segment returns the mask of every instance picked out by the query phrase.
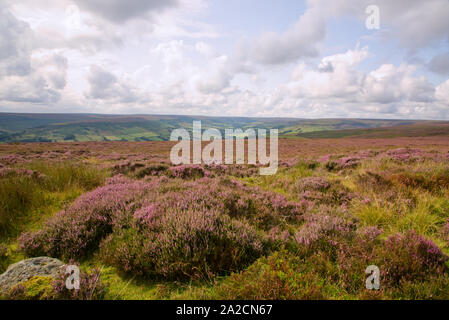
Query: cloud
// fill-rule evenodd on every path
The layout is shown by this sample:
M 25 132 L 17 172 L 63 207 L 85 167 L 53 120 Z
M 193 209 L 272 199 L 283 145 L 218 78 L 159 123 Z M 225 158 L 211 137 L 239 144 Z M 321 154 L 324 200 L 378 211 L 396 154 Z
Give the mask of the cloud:
M 324 39 L 326 35 L 326 23 L 320 11 L 313 8 L 307 10 L 299 19 L 295 24 L 282 34 L 270 32 L 263 33 L 259 38 L 252 42 L 248 43 L 242 43 L 238 46 L 236 55 L 244 60 L 249 60 L 260 64 L 275 65 L 294 62 L 301 58 L 312 57 L 316 57 L 319 53 L 318 46 Z
M 96 65 L 90 67 L 90 70 L 87 78 L 90 86 L 89 91 L 85 95 L 88 99 L 112 101 L 118 103 L 131 103 L 138 102 L 139 98 L 139 94 L 135 88 L 121 80 L 120 80 L 113 74 Z
M 282 32 L 264 32 L 253 37 L 236 35 L 231 27 L 231 33 L 225 33 L 232 18 L 231 13 L 221 12 L 227 19 L 224 25 L 211 25 L 203 0 L 152 1 L 48 0 L 6 0 L 11 9 L 0 11 L 0 98 L 2 107 L 11 110 L 29 110 L 122 113 L 172 113 L 247 116 L 358 117 L 449 118 L 449 81 L 434 86 L 426 77 L 428 70 L 443 76 L 449 74 L 447 47 L 448 29 L 448 0 L 397 0 L 393 1 L 381 0 L 308 0 L 304 13 Z M 381 31 L 367 31 L 360 39 L 352 33 L 345 39 L 326 47 L 328 22 L 342 23 L 342 28 L 335 31 L 340 36 L 356 18 L 362 27 L 366 18 L 365 8 L 369 3 L 380 6 Z M 365 47 L 352 47 L 358 40 L 377 50 L 371 52 Z M 248 19 L 248 31 L 258 27 L 253 19 Z M 426 64 L 421 61 L 430 55 L 435 57 Z M 394 60 L 388 60 L 389 54 L 394 54 Z
M 324 57 L 319 64 L 318 68 L 300 63 L 292 70 L 290 81 L 280 87 L 285 98 L 278 105 L 287 110 L 300 116 L 369 117 L 378 117 L 382 115 L 389 117 L 399 116 L 406 117 L 433 117 L 437 114 L 445 119 L 449 115 L 443 104 L 436 105 L 437 100 L 440 101 L 449 87 L 441 86 L 436 90 L 425 77 L 416 75 L 417 67 L 413 65 L 403 64 L 396 66 L 389 64 L 383 64 L 378 68 L 369 72 L 363 72 L 358 69 L 359 64 L 369 56 L 368 47 L 349 50 L 345 53 Z M 321 66 L 333 66 L 324 73 Z
M 16 102 L 18 103 L 27 102 L 39 104 L 46 103 L 55 103 L 59 101 L 61 97 L 61 91 L 66 86 L 67 59 L 61 54 L 33 56 L 33 45 L 35 36 L 28 23 L 20 20 L 15 17 L 6 8 L 0 9 L 0 101 L 7 102 Z
M 21 76 L 28 75 L 31 71 L 31 67 L 30 58 L 32 50 L 33 37 L 33 33 L 28 24 L 15 18 L 8 10 L 0 8 L 0 78 L 3 76 L 12 76 L 17 75 Z
M 449 1 L 445 0 L 428 0 L 424 1 L 420 0 L 378 0 L 374 1 L 370 0 L 335 0 L 331 1 L 323 0 L 308 0 L 308 6 L 320 12 L 326 19 L 347 16 L 351 16 L 357 18 L 363 23 L 367 17 L 365 10 L 368 5 L 378 5 L 380 12 L 381 33 L 385 36 L 391 39 L 398 40 L 402 47 L 412 50 L 415 50 L 429 46 L 438 44 L 442 41 L 449 42 Z
M 428 68 L 433 72 L 439 74 L 445 75 L 449 75 L 449 52 L 445 53 L 443 53 L 435 56 L 432 59 L 428 64 Z
M 74 0 L 77 5 L 84 9 L 88 10 L 96 15 L 104 18 L 114 23 L 122 23 L 135 18 L 147 18 L 154 14 L 162 11 L 168 8 L 178 6 L 178 0 L 129 0 L 125 1 L 121 0 L 110 0 L 106 1 L 102 0 Z
M 1 80 L 0 83 L 0 101 L 18 102 L 16 103 L 28 102 L 38 104 L 51 103 L 55 103 L 59 101 L 61 97 L 60 91 L 54 89 L 49 86 L 47 80 L 43 77 L 37 74 L 33 74 L 24 79 L 24 78 L 17 76 L 10 76 Z
M 413 76 L 416 71 L 416 67 L 407 64 L 403 64 L 398 67 L 390 64 L 386 64 L 375 70 L 369 73 L 364 82 L 364 99 L 369 102 L 388 103 L 404 101 L 419 102 L 432 102 L 434 99 L 435 89 L 427 80 L 424 76 Z
M 436 87 L 436 98 L 441 102 L 446 104 L 449 112 L 449 80 L 448 80 Z

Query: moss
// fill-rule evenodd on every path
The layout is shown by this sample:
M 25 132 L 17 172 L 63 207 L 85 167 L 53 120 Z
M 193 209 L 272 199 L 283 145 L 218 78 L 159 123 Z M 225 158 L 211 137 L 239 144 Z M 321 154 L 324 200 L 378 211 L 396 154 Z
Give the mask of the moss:
M 35 276 L 24 282 L 19 284 L 11 288 L 9 295 L 9 299 L 24 300 L 45 300 L 54 299 L 55 297 L 54 289 L 53 284 L 54 280 L 52 277 L 44 276 Z

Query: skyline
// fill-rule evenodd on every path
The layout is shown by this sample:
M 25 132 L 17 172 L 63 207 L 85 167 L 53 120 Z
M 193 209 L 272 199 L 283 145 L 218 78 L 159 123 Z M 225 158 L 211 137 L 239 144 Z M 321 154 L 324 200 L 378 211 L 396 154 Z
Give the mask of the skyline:
M 449 120 L 449 4 L 447 0 L 413 1 L 324 1 L 320 0 L 298 1 L 222 1 L 184 0 L 121 1 L 79 0 L 27 0 L 19 1 L 1 0 L 0 8 L 0 112 L 131 114 L 145 114 L 259 117 L 409 119 Z M 380 30 L 368 30 L 365 25 L 367 5 L 377 5 L 379 9 Z

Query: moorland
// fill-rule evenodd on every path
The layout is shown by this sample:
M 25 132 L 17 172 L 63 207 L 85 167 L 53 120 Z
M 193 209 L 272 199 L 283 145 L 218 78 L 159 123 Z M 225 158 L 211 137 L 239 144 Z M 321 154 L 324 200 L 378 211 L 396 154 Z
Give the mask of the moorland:
M 2 143 L 0 150 L 0 274 L 12 263 L 31 257 L 48 256 L 79 265 L 82 271 L 81 288 L 78 292 L 65 290 L 45 277 L 35 277 L 11 290 L 4 298 L 9 299 L 389 299 L 449 299 L 449 123 L 406 121 L 397 126 L 389 122 L 379 125 L 360 120 L 363 126 L 341 128 L 341 120 L 326 120 L 327 130 L 298 131 L 298 122 L 282 127 L 297 132 L 293 135 L 284 134 L 279 143 L 279 171 L 273 176 L 260 176 L 256 165 L 172 165 L 168 158 L 173 142 L 164 141 L 97 141 L 83 142 L 80 135 L 70 142 Z M 67 128 L 90 120 L 67 117 L 70 124 L 61 123 L 61 118 L 31 126 L 25 123 L 2 129 L 5 137 L 16 137 L 18 141 L 40 136 L 34 133 L 45 129 L 57 141 L 70 132 Z M 367 290 L 365 270 L 371 264 L 380 268 L 380 290 Z M 258 121 L 244 124 L 238 122 L 237 127 L 258 126 Z M 58 132 L 49 128 L 64 127 L 63 134 Z M 169 132 L 168 122 L 159 122 Z M 158 133 L 158 140 L 164 140 L 164 134 Z M 98 137 L 107 136 L 99 131 Z

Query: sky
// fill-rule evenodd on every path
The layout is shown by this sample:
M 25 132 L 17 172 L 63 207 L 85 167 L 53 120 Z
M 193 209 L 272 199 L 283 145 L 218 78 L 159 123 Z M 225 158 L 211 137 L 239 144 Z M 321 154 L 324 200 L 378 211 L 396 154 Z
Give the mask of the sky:
M 323 118 L 442 119 L 449 120 L 449 0 L 194 0 L 0 0 L 0 112 L 143 114 L 174 114 L 224 116 Z M 379 26 L 367 28 L 378 17 Z M 368 6 L 375 6 L 378 11 L 367 11 Z

